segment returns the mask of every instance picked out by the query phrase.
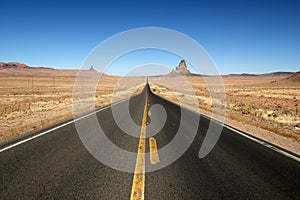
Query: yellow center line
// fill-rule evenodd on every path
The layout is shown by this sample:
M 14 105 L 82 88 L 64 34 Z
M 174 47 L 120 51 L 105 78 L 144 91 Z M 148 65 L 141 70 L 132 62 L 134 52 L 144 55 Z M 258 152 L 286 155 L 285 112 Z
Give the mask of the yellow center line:
M 159 161 L 160 163 L 159 156 L 157 150 L 157 146 L 156 139 L 154 137 L 150 137 L 149 139 L 150 153 L 150 163 L 153 164 L 153 165 L 158 163 Z
M 140 137 L 138 148 L 138 152 L 136 162 L 135 169 L 132 186 L 131 195 L 131 200 L 144 200 L 145 179 L 145 158 L 146 138 L 146 132 L 147 112 L 148 98 L 148 94 L 146 91 L 146 98 L 144 108 Z

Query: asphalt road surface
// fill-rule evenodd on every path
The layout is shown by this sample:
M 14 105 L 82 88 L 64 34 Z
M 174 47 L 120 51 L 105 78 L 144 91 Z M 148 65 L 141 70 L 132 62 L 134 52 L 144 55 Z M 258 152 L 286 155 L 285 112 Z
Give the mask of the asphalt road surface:
M 221 136 L 212 151 L 203 160 L 198 157 L 199 150 L 206 133 L 210 120 L 201 116 L 197 134 L 192 144 L 180 158 L 168 166 L 157 171 L 145 173 L 145 180 L 144 199 L 281 199 L 300 199 L 300 166 L 299 162 L 258 143 L 248 139 L 227 128 L 223 129 Z M 70 123 L 44 135 L 8 149 L 0 153 L 1 176 L 0 193 L 0 199 L 118 199 L 130 199 L 133 181 L 133 173 L 122 172 L 106 166 L 93 157 L 83 145 L 77 133 L 74 123 Z M 162 130 L 157 134 L 153 136 L 156 140 L 158 149 L 166 145 L 174 138 L 180 123 L 181 110 L 178 106 L 154 95 L 146 88 L 142 93 L 129 100 L 130 114 L 132 118 L 137 124 L 141 124 L 146 94 L 147 92 L 149 105 L 159 104 L 165 108 L 167 115 L 167 120 Z M 127 151 L 137 152 L 139 142 L 139 138 L 126 134 L 118 127 L 114 121 L 111 108 L 109 107 L 96 113 L 101 126 L 112 143 Z M 189 117 L 183 120 L 192 121 L 198 117 L 194 112 L 185 111 Z M 94 127 L 86 128 L 86 132 L 92 131 Z M 146 151 L 150 151 L 147 138 Z M 164 157 L 159 157 L 162 163 Z M 148 158 L 145 165 L 149 164 Z M 82 120 L 88 120 L 88 116 Z

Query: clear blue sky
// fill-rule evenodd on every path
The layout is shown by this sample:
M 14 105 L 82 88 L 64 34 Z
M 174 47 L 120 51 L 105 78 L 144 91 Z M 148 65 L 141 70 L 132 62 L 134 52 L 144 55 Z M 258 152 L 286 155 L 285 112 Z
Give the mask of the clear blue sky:
M 79 68 L 90 51 L 102 41 L 115 34 L 129 29 L 148 26 L 169 28 L 183 33 L 193 38 L 205 48 L 217 65 L 220 72 L 224 74 L 231 73 L 259 73 L 277 71 L 300 71 L 300 1 L 252 1 L 180 1 L 171 1 L 167 2 L 155 1 L 55 1 L 27 1 L 0 0 L 1 15 L 0 20 L 1 27 L 0 34 L 0 60 L 5 62 L 14 61 L 25 63 L 31 66 L 51 66 L 57 68 Z M 133 60 L 127 59 L 125 63 L 117 62 L 120 66 L 110 70 L 111 74 L 121 74 L 129 67 L 138 64 Z M 174 67 L 179 61 L 176 57 L 160 55 L 156 58 L 162 58 L 162 63 Z M 141 54 L 137 54 L 141 62 L 143 62 Z

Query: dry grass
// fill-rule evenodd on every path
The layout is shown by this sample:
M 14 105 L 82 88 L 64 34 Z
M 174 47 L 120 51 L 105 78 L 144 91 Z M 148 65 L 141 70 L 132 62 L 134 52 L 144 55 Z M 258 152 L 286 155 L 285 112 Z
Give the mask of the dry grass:
M 0 121 L 1 125 L 0 134 L 0 144 L 17 138 L 28 133 L 54 124 L 73 117 L 72 108 L 73 91 L 74 89 L 75 77 L 31 77 L 26 76 L 22 77 L 0 77 Z M 81 114 L 109 104 L 113 101 L 119 100 L 141 91 L 142 87 L 141 87 L 145 82 L 145 78 L 128 78 L 122 79 L 118 77 L 103 76 L 99 82 L 87 77 L 82 77 L 77 85 L 84 94 L 93 83 L 97 83 L 96 91 L 93 98 L 86 98 L 83 94 L 82 101 L 95 101 L 95 106 L 91 108 L 82 108 L 80 113 L 75 114 Z M 113 93 L 117 83 L 119 83 L 117 92 Z M 115 98 L 111 98 L 113 94 Z

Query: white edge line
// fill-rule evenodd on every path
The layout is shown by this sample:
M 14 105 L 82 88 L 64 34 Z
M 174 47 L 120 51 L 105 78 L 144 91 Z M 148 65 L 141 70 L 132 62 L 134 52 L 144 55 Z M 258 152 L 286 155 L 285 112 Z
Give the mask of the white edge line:
M 17 146 L 34 139 L 49 133 L 53 131 L 68 125 L 85 118 L 97 113 L 106 109 L 124 102 L 130 99 L 131 98 L 127 98 L 125 99 L 120 101 L 106 106 L 97 110 L 87 114 L 78 118 L 76 118 L 70 121 L 55 127 L 40 133 L 32 136 L 23 140 L 17 142 L 1 149 L 0 148 L 0 153 L 10 149 Z
M 300 158 L 289 153 L 283 150 L 278 148 L 278 147 L 272 145 L 272 144 L 264 142 L 265 141 L 260 140 L 250 136 L 235 129 L 231 127 L 226 125 L 225 123 L 223 126 L 230 130 L 235 132 L 247 138 L 264 146 L 275 151 L 288 157 L 299 162 L 300 162 Z
M 278 148 L 279 147 L 274 146 L 271 144 L 261 140 L 253 137 L 242 132 L 227 125 L 226 124 L 215 119 L 204 115 L 200 113 L 200 109 L 199 112 L 194 111 L 183 105 L 179 104 L 175 102 L 172 102 L 165 98 L 161 96 L 157 95 L 152 92 L 155 95 L 171 103 L 176 104 L 181 107 L 181 106 L 186 109 L 196 114 L 200 114 L 200 116 L 219 124 L 228 129 L 235 132 L 236 133 L 262 145 L 283 155 L 292 159 L 298 162 L 300 162 L 300 158 L 288 152 Z
M 200 115 L 209 120 L 211 120 L 234 132 L 246 138 L 251 140 L 264 146 L 279 153 L 292 159 L 298 162 L 300 162 L 300 158 L 292 154 L 277 147 L 271 144 L 257 138 L 253 137 L 238 130 L 229 126 L 226 124 L 217 120 L 204 115 L 200 113 Z

